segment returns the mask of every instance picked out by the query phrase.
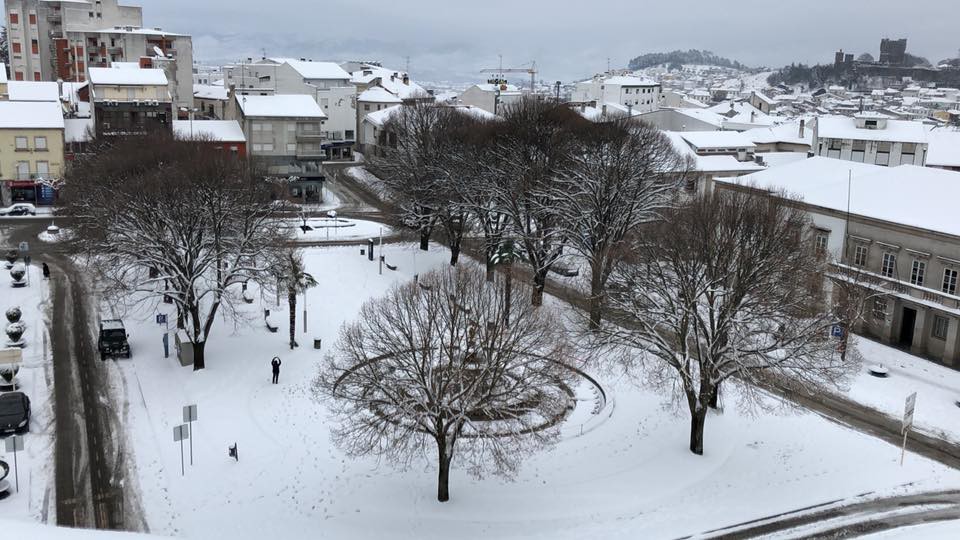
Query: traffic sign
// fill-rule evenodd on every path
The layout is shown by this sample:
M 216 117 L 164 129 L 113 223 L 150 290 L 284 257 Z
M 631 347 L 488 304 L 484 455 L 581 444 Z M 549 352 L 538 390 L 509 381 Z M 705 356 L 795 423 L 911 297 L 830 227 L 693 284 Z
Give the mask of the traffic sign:
M 837 324 L 836 324 L 832 326 L 831 331 L 831 337 L 838 338 L 842 338 L 843 336 L 843 329 L 841 325 Z
M 19 243 L 19 250 L 21 253 L 25 253 L 29 251 L 29 246 L 28 242 L 24 241 Z
M 168 319 L 167 318 L 167 314 L 166 314 L 161 313 L 156 315 L 156 323 L 159 324 L 166 324 Z
M 179 442 L 189 438 L 189 432 L 188 425 L 184 424 L 182 425 L 175 426 L 173 431 L 174 437 L 174 442 Z
M 915 392 L 906 397 L 904 414 L 902 422 L 902 429 L 904 432 L 913 426 L 915 406 L 916 404 L 917 393 Z
M 183 407 L 183 422 L 187 423 L 197 421 L 197 405 L 189 405 Z

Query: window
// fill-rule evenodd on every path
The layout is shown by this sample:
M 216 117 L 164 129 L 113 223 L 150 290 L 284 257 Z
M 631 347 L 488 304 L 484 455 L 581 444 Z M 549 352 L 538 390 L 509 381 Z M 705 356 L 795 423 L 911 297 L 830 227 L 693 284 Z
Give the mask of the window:
M 865 267 L 867 263 L 868 251 L 868 247 L 863 245 L 858 245 L 855 247 L 854 264 L 857 266 Z
M 21 43 L 15 41 L 11 43 L 12 49 L 12 53 L 17 54 L 21 54 L 22 52 L 22 48 Z
M 13 25 L 17 25 L 19 22 L 19 15 L 16 13 L 11 13 L 9 16 L 10 24 Z
M 256 123 L 256 122 L 252 124 L 252 131 L 257 132 L 263 131 L 262 130 L 262 126 L 260 123 Z
M 327 109 L 329 106 L 329 98 L 321 98 L 321 106 L 323 109 Z
M 874 319 L 878 320 L 882 320 L 886 318 L 887 300 L 880 298 L 875 299 L 872 312 Z
M 271 123 L 264 123 L 262 126 L 262 130 L 266 132 L 272 132 L 273 130 L 273 124 Z
M 258 152 L 262 151 L 262 144 L 255 143 L 252 145 L 252 149 L 254 152 Z
M 289 132 L 295 132 L 296 130 L 296 125 L 291 123 L 287 123 L 289 124 L 286 124 L 286 131 Z
M 826 252 L 828 245 L 829 233 L 824 231 L 817 231 L 815 242 L 816 250 L 820 253 Z
M 37 171 L 38 176 L 42 177 L 46 177 L 49 173 L 49 163 L 46 161 L 39 161 L 36 163 Z
M 833 139 L 831 140 L 830 141 L 830 150 L 835 150 L 837 151 L 841 150 L 841 142 L 843 142 L 839 139 Z
M 263 147 L 263 151 L 267 152 L 271 152 L 274 151 L 274 145 L 271 143 L 266 143 L 262 145 Z
M 17 136 L 19 137 L 15 137 L 15 149 L 19 151 L 28 150 L 28 137 L 23 137 Z
M 34 146 L 36 150 L 47 150 L 47 140 L 45 136 L 35 136 L 34 139 Z
M 287 143 L 286 148 L 287 152 L 291 153 L 295 153 L 296 151 L 296 147 L 297 147 L 296 143 Z
M 28 17 L 29 23 L 31 25 L 36 25 L 37 23 L 37 19 L 36 14 L 31 13 Z
M 863 162 L 866 148 L 866 142 L 864 141 L 854 140 L 852 147 L 852 161 L 859 162 Z
M 918 260 L 914 260 L 913 262 L 910 281 L 911 281 L 911 284 L 918 286 L 923 286 L 925 273 L 925 269 L 926 263 L 922 261 Z
M 890 278 L 894 277 L 895 272 L 896 268 L 896 256 L 891 253 L 884 253 L 882 261 L 881 270 L 881 275 Z
M 955 295 L 957 291 L 958 275 L 960 272 L 954 269 L 949 268 L 945 268 L 943 277 L 942 290 L 945 294 Z
M 128 100 L 132 100 L 136 99 L 136 88 L 127 88 L 126 91 L 126 96 Z
M 29 162 L 25 161 L 19 161 L 16 166 L 18 179 L 29 179 Z
M 368 104 L 364 104 L 364 109 L 365 111 L 369 111 L 370 109 L 370 105 Z
M 346 130 L 345 133 L 345 139 L 352 140 L 354 139 L 354 131 L 352 130 Z
M 39 72 L 34 72 L 34 81 L 41 81 L 42 79 L 41 73 Z
M 932 337 L 943 340 L 947 338 L 949 326 L 949 319 L 939 315 L 935 315 L 932 327 Z
M 39 54 L 39 45 L 38 40 L 34 39 L 32 40 L 31 41 L 31 46 L 32 54 L 37 55 L 35 54 Z

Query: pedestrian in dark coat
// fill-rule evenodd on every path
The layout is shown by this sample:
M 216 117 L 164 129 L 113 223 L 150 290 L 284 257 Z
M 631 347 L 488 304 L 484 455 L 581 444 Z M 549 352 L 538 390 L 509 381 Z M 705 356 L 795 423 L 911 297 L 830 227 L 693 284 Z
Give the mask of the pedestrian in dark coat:
M 278 380 L 280 371 L 280 367 L 282 363 L 278 357 L 274 357 L 271 362 L 272 370 L 272 384 L 278 384 Z
M 44 279 L 49 279 L 50 275 L 50 269 L 46 262 L 42 263 L 42 271 Z

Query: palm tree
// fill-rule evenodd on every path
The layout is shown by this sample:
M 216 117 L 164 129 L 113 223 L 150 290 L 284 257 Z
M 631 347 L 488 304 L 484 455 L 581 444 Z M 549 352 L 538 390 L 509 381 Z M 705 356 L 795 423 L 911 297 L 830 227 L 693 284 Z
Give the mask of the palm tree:
M 287 289 L 289 312 L 289 326 L 290 348 L 294 349 L 298 344 L 295 339 L 296 327 L 296 311 L 297 295 L 317 285 L 315 278 L 306 271 L 301 252 L 294 249 L 284 251 L 282 259 L 280 279 Z

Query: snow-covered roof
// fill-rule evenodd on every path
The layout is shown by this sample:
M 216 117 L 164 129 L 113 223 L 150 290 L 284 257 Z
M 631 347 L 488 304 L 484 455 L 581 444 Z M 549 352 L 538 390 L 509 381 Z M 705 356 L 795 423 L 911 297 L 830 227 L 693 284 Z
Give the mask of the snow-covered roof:
M 812 146 L 813 134 L 813 130 L 808 121 L 805 126 L 803 138 L 800 135 L 800 122 L 796 121 L 770 127 L 761 127 L 747 130 L 741 133 L 756 144 L 786 143 Z
M 92 118 L 69 118 L 64 120 L 65 128 L 65 143 L 76 143 L 89 142 L 92 138 L 94 127 L 94 123 Z
M 334 62 L 320 62 L 301 60 L 289 58 L 271 58 L 270 60 L 279 64 L 287 63 L 305 79 L 312 80 L 349 80 L 351 75 Z
M 62 108 L 59 102 L 39 101 L 0 101 L 0 128 L 13 129 L 64 129 L 64 122 Z
M 248 117 L 302 118 L 326 119 L 327 115 L 310 95 L 288 95 L 254 96 L 237 95 L 235 97 L 244 115 Z
M 377 78 L 381 79 L 379 85 L 386 89 L 387 91 L 403 100 L 411 99 L 428 94 L 422 86 L 411 80 L 406 72 L 375 66 L 366 66 L 365 68 L 354 72 L 351 77 L 351 83 L 358 85 L 369 85 Z M 406 85 L 403 81 L 406 75 L 407 81 Z
M 732 131 L 691 131 L 687 132 L 681 132 L 681 136 L 685 140 L 692 146 L 697 149 L 716 149 L 755 148 L 754 144 L 749 138 L 738 132 Z
M 960 131 L 949 131 L 935 130 L 929 133 L 929 142 L 926 161 L 928 166 L 943 167 L 960 167 Z
M 196 84 L 193 86 L 194 90 L 194 97 L 199 99 L 218 100 L 228 100 L 228 89 L 221 85 L 202 85 Z
M 501 95 L 520 94 L 521 92 L 520 88 L 515 85 L 510 84 L 502 85 L 498 85 L 489 83 L 475 84 L 472 88 L 476 88 L 484 92 L 495 92 L 499 91 Z
M 185 140 L 189 140 L 202 138 L 206 140 L 224 142 L 246 142 L 246 137 L 238 122 L 233 120 L 196 120 L 192 121 L 186 120 L 173 120 L 173 131 L 176 136 Z
M 146 28 L 135 26 L 116 26 L 95 31 L 96 33 L 119 34 L 128 34 L 145 35 L 158 36 L 181 37 L 187 36 L 185 34 L 163 31 L 162 29 L 154 28 Z
M 960 236 L 960 221 L 956 217 L 956 202 L 960 197 L 960 173 L 939 169 L 906 165 L 886 167 L 823 157 L 813 157 L 804 160 L 734 179 L 717 179 L 718 182 L 752 185 L 767 190 L 781 190 L 801 198 L 807 204 L 842 212 L 847 212 L 848 196 L 848 176 L 850 179 L 849 211 L 857 215 L 953 235 Z
M 390 118 L 394 114 L 400 110 L 401 105 L 395 105 L 369 114 L 364 117 L 364 121 L 368 122 L 378 127 L 382 127 Z
M 57 83 L 53 82 L 25 81 L 10 81 L 7 83 L 8 93 L 8 97 L 10 101 L 45 101 L 60 102 L 60 92 Z
M 401 99 L 380 86 L 373 86 L 360 94 L 357 98 L 358 101 L 364 102 L 397 104 L 402 103 Z
M 840 116 L 824 116 L 817 119 L 818 136 L 822 138 L 857 140 L 922 143 L 926 142 L 930 127 L 918 122 L 898 120 L 887 120 L 885 129 L 875 129 L 857 128 L 855 118 Z
M 629 86 L 641 86 L 643 87 L 656 86 L 660 84 L 650 79 L 640 77 L 628 76 L 614 76 L 605 79 L 601 82 L 606 85 Z
M 151 68 L 147 69 L 98 68 L 92 67 L 88 69 L 90 83 L 96 85 L 139 86 L 165 86 L 169 83 L 163 70 Z
M 678 113 L 692 118 L 699 121 L 712 125 L 719 129 L 721 128 L 725 119 L 724 117 L 706 109 L 678 108 L 673 110 Z
M 120 69 L 141 69 L 139 62 L 125 62 L 113 61 L 109 64 L 111 68 Z
M 739 172 L 745 174 L 762 170 L 766 168 L 752 161 L 744 162 L 737 160 L 734 156 L 726 155 L 701 156 L 696 154 L 684 137 L 688 132 L 663 131 L 664 135 L 670 140 L 675 150 L 682 156 L 692 159 L 696 170 L 705 173 L 724 173 Z

